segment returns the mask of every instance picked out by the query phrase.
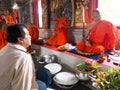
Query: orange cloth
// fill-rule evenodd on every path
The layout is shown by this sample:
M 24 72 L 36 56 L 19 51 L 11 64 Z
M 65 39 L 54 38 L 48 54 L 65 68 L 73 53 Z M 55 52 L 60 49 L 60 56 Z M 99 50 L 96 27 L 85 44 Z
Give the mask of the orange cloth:
M 14 22 L 13 17 L 10 15 L 6 15 L 5 18 L 7 20 L 7 24 L 13 24 Z
M 7 44 L 6 37 L 6 30 L 0 30 L 0 49 L 1 49 Z
M 29 25 L 28 29 L 31 37 L 31 41 L 34 42 L 37 38 L 38 40 L 39 34 L 38 28 L 34 25 Z
M 56 33 L 50 37 L 49 41 L 48 39 L 48 44 L 54 46 L 60 46 L 65 44 L 66 42 L 67 44 L 67 32 L 68 26 L 67 19 L 63 17 L 62 17 L 58 19 L 54 25 L 55 29 L 57 32 L 58 33 Z
M 104 50 L 106 50 L 104 51 L 110 50 L 115 48 L 116 35 L 115 34 L 115 28 L 110 22 L 103 20 L 102 20 L 98 23 L 91 29 L 88 40 L 90 42 L 91 46 L 86 46 L 84 42 L 83 41 L 79 42 L 78 41 L 76 47 L 80 50 L 82 50 L 86 52 L 93 53 L 99 53 Z

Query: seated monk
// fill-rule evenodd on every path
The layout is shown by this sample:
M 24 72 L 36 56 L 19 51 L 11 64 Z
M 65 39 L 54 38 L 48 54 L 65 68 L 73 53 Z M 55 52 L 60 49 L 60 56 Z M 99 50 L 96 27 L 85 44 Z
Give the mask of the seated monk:
M 33 42 L 37 39 L 39 38 L 39 32 L 37 26 L 33 25 L 35 24 L 30 23 L 28 27 L 29 32 L 31 37 L 31 41 Z
M 115 44 L 116 38 L 115 31 L 116 31 L 114 26 L 112 25 L 113 24 L 105 20 L 101 20 L 100 12 L 97 10 L 93 10 L 92 17 L 93 15 L 93 22 L 88 25 L 87 27 L 86 36 L 85 34 L 85 39 L 82 41 L 76 43 L 76 48 L 79 50 L 84 51 L 90 53 L 98 54 L 102 52 L 103 51 L 113 50 L 115 48 Z
M 50 37 L 49 41 L 48 39 L 48 44 L 52 46 L 60 46 L 65 44 L 66 42 L 67 44 L 67 34 L 68 24 L 67 19 L 63 17 L 58 17 L 60 16 L 56 15 L 55 14 L 54 19 L 56 19 L 56 21 L 54 25 L 54 27 L 56 31 L 56 33 Z
M 14 19 L 13 18 L 10 14 L 8 10 L 4 10 L 4 14 L 3 17 L 6 21 L 7 24 L 10 25 L 14 23 Z
M 6 20 L 4 19 L 1 20 L 0 29 L 0 49 L 1 49 L 7 44 L 6 37 L 6 31 L 7 27 Z

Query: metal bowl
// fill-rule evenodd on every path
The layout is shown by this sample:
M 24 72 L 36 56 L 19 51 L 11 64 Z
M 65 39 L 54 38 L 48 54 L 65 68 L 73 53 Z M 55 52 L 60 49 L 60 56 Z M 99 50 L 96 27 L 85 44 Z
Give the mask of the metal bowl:
M 52 54 L 50 55 L 41 55 L 38 59 L 39 62 L 49 63 L 53 63 L 54 62 L 58 63 L 58 59 L 56 55 Z

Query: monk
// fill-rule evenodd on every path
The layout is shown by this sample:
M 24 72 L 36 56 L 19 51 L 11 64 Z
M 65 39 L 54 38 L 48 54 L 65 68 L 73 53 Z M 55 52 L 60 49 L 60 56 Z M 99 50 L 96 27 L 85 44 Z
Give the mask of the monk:
M 115 32 L 116 31 L 114 26 L 112 25 L 113 24 L 105 20 L 101 20 L 100 12 L 97 10 L 93 10 L 92 17 L 93 15 L 93 22 L 88 25 L 87 28 L 86 34 L 84 40 L 76 43 L 76 48 L 79 50 L 84 51 L 90 53 L 98 54 L 102 52 L 103 51 L 113 50 L 115 47 L 115 43 L 116 39 Z
M 35 42 L 35 40 L 39 38 L 39 32 L 37 26 L 33 25 L 35 24 L 29 23 L 28 28 L 31 38 L 31 41 L 34 42 Z
M 6 30 L 8 26 L 7 27 L 6 20 L 4 19 L 1 20 L 0 29 L 0 49 L 1 49 L 5 46 L 6 46 L 7 43 L 6 38 Z
M 67 19 L 63 17 L 59 17 L 58 15 L 55 15 L 54 18 L 56 21 L 54 25 L 54 27 L 56 31 L 56 33 L 49 38 L 48 43 L 49 45 L 54 46 L 60 46 L 65 44 L 66 42 L 67 44 L 67 36 L 68 24 Z
M 5 10 L 4 12 L 4 16 L 3 16 L 5 20 L 6 20 L 8 25 L 10 25 L 14 23 L 14 19 L 13 18 L 10 14 L 8 10 Z

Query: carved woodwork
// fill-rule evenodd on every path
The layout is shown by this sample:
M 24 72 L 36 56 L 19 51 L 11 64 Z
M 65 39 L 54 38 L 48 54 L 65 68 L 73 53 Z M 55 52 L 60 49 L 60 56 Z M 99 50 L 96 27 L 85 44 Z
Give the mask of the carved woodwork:
M 30 14 L 31 16 L 30 7 L 30 1 L 26 2 L 22 7 L 21 6 L 19 10 L 20 16 L 19 14 L 20 18 L 20 22 L 26 24 L 26 25 L 31 22 L 31 18 Z
M 56 14 L 59 15 L 61 17 L 66 17 L 68 19 L 68 23 L 69 27 L 71 26 L 72 16 L 72 0 L 52 0 L 50 1 L 51 15 L 51 21 L 55 22 L 54 21 L 54 19 L 53 18 L 55 17 L 53 17 L 54 13 L 58 13 Z M 58 12 L 55 12 L 56 11 Z M 52 22 L 52 24 L 53 24 L 53 23 Z
M 0 0 L 0 14 L 3 14 L 3 11 L 6 9 L 10 11 L 11 11 L 12 1 L 13 0 Z
M 43 25 L 42 28 L 48 28 L 48 4 L 47 0 L 41 0 L 42 5 L 41 3 L 42 7 L 42 21 Z
M 83 21 L 85 25 L 85 27 L 88 22 L 88 6 L 89 0 L 72 0 L 72 13 L 73 11 L 72 16 L 72 21 L 71 25 L 72 27 L 83 28 Z

